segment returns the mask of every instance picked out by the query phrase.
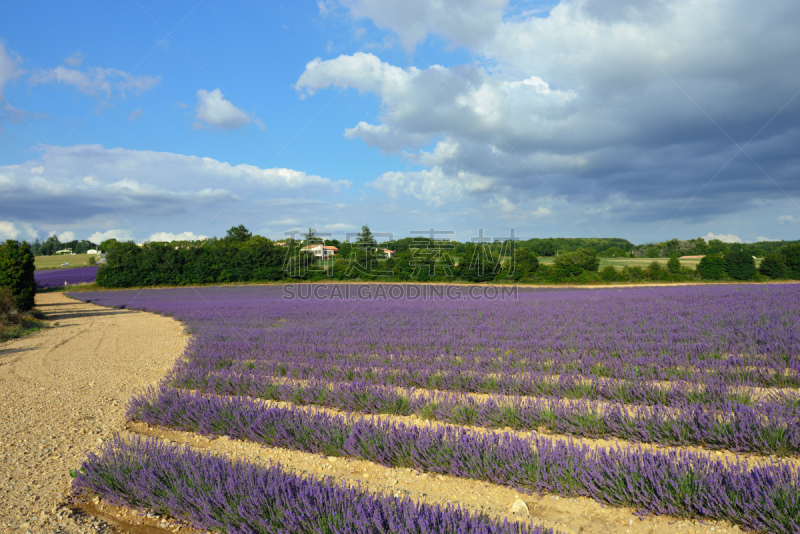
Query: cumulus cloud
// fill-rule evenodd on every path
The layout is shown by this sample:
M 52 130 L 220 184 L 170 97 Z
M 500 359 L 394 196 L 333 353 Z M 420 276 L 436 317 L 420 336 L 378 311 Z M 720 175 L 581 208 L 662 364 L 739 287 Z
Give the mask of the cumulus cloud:
M 792 215 L 782 215 L 777 218 L 778 222 L 782 224 L 787 224 L 797 222 L 797 218 L 796 220 Z
M 462 172 L 455 175 L 448 175 L 439 167 L 432 170 L 413 172 L 387 172 L 368 185 L 384 192 L 391 198 L 397 199 L 406 196 L 412 196 L 428 205 L 439 206 L 447 202 L 460 199 L 467 195 L 491 190 L 494 181 L 488 178 Z
M 702 237 L 707 241 L 714 240 L 718 240 L 727 243 L 741 243 L 742 241 L 738 236 L 731 234 L 716 234 L 709 232 L 708 234 Z
M 82 70 L 61 65 L 54 68 L 41 70 L 30 76 L 29 81 L 32 85 L 48 83 L 59 83 L 74 87 L 85 95 L 94 97 L 101 96 L 110 97 L 113 91 L 117 91 L 124 97 L 126 93 L 132 91 L 138 94 L 151 89 L 160 83 L 160 76 L 135 75 L 113 68 L 93 67 Z
M 76 234 L 72 231 L 66 231 L 57 235 L 58 238 L 60 242 L 67 242 L 72 241 L 76 239 Z
M 126 237 L 141 239 L 164 228 L 165 221 L 171 218 L 177 221 L 193 219 L 199 226 L 229 207 L 238 211 L 262 211 L 255 204 L 262 199 L 293 195 L 304 197 L 322 196 L 326 200 L 349 187 L 349 181 L 337 181 L 287 168 L 264 168 L 242 164 L 237 165 L 207 157 L 188 156 L 176 153 L 107 148 L 97 145 L 80 145 L 69 147 L 41 146 L 42 157 L 17 164 L 0 166 L 0 200 L 3 215 L 13 219 L 56 227 L 69 224 L 101 217 L 112 221 L 105 228 L 133 227 L 133 232 Z M 160 221 L 160 228 L 151 228 L 156 220 Z M 83 222 L 80 227 L 96 227 Z
M 19 240 L 32 240 L 36 238 L 38 234 L 36 230 L 29 224 L 10 221 L 0 221 L 0 242 L 8 239 Z
M 221 90 L 217 89 L 211 91 L 201 90 L 197 90 L 198 103 L 196 109 L 196 116 L 197 120 L 196 127 L 211 126 L 219 129 L 230 130 L 237 129 L 250 123 L 251 119 L 249 115 L 235 106 L 223 97 Z
M 133 239 L 133 234 L 130 230 L 116 229 L 110 229 L 103 231 L 96 231 L 88 237 L 88 241 L 89 241 L 98 245 L 104 241 L 110 239 L 115 239 L 121 242 L 125 242 Z
M 500 26 L 507 0 L 344 0 L 343 4 L 350 8 L 353 14 L 360 18 L 369 18 L 377 25 L 397 33 L 407 49 L 411 49 L 431 32 L 442 35 L 459 45 L 475 46 L 493 36 Z
M 800 83 L 800 71 L 795 68 L 800 42 L 790 36 L 800 20 L 800 3 L 769 3 L 755 13 L 745 0 L 700 3 L 690 0 L 645 4 L 628 0 L 566 0 L 537 17 L 499 2 L 340 0 L 356 18 L 366 18 L 398 36 L 409 47 L 433 33 L 470 48 L 473 63 L 453 66 L 432 65 L 400 67 L 363 52 L 309 62 L 294 86 L 303 98 L 330 87 L 373 93 L 381 100 L 378 121 L 356 116 L 343 134 L 427 168 L 419 174 L 383 175 L 374 184 L 386 191 L 429 202 L 447 202 L 447 196 L 420 192 L 437 188 L 443 177 L 476 176 L 492 181 L 491 189 L 465 193 L 476 200 L 489 193 L 512 202 L 554 194 L 572 205 L 572 211 L 590 217 L 637 222 L 672 221 L 704 222 L 800 194 L 795 147 L 800 143 L 800 98 L 793 98 Z

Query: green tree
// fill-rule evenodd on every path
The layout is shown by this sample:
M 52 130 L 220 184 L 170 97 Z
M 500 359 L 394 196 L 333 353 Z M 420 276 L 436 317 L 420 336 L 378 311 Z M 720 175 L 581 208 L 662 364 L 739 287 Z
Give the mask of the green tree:
M 779 253 L 774 253 L 766 256 L 762 261 L 758 269 L 760 273 L 774 279 L 781 279 L 786 277 L 786 264 L 785 266 L 783 255 Z
M 718 280 L 724 278 L 726 274 L 726 262 L 724 258 L 721 254 L 710 254 L 702 258 L 696 269 L 702 279 Z
M 667 269 L 670 274 L 677 274 L 680 272 L 681 266 L 677 253 L 672 253 L 667 263 Z
M 654 245 L 649 245 L 645 250 L 645 257 L 648 258 L 655 258 L 660 257 L 660 252 L 659 248 Z
M 512 272 L 511 277 L 513 280 L 518 281 L 530 278 L 536 272 L 539 267 L 539 261 L 534 251 L 528 248 L 524 248 L 516 247 L 513 257 L 507 260 L 514 265 L 508 265 L 508 271 Z
M 618 280 L 618 273 L 616 269 L 610 265 L 606 265 L 600 272 L 600 276 L 603 281 L 608 282 L 613 282 Z
M 724 254 L 728 249 L 728 245 L 720 240 L 716 239 L 712 239 L 708 241 L 708 252 L 711 254 Z
M 376 246 L 377 244 L 376 240 L 368 225 L 363 225 L 360 232 L 357 235 L 355 243 L 362 245 L 371 245 Z
M 34 257 L 30 245 L 26 242 L 18 242 L 10 239 L 0 245 L 0 287 L 10 288 L 17 309 L 21 311 L 30 311 L 34 305 L 36 289 Z
M 599 260 L 594 250 L 586 248 L 577 251 L 564 253 L 558 255 L 553 265 L 554 273 L 558 278 L 569 278 L 577 276 L 585 271 L 589 272 L 598 271 L 599 265 Z
M 786 276 L 792 279 L 800 279 L 800 244 L 791 244 L 793 245 L 788 245 L 781 248 L 781 253 L 786 269 Z
M 324 241 L 318 236 L 315 228 L 310 227 L 305 235 L 305 241 L 307 245 L 320 244 Z
M 737 280 L 747 280 L 755 278 L 757 273 L 753 256 L 740 248 L 736 249 L 731 248 L 724 255 L 726 266 L 726 270 L 729 276 Z
M 666 271 L 659 262 L 653 260 L 646 270 L 647 276 L 652 280 L 656 281 L 661 280 L 665 277 Z
M 111 251 L 111 249 L 119 243 L 114 237 L 109 239 L 105 240 L 100 243 L 99 247 L 101 251 L 107 253 Z
M 225 239 L 232 242 L 244 242 L 248 240 L 252 237 L 252 233 L 247 230 L 245 226 L 240 224 L 240 225 L 235 227 L 231 227 L 228 231 Z
M 609 257 L 624 258 L 629 257 L 630 254 L 621 248 L 617 246 L 612 246 L 614 247 L 610 247 L 597 256 L 604 257 Z
M 52 255 L 56 252 L 62 248 L 59 240 L 57 236 L 53 235 L 47 238 L 41 245 L 40 250 L 41 255 Z

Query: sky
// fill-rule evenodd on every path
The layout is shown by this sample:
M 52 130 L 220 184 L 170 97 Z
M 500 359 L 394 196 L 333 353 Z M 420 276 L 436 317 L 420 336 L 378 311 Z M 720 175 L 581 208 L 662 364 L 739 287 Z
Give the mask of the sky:
M 549 237 L 623 237 L 637 244 L 701 237 L 735 243 L 800 238 L 800 25 L 800 2 L 727 0 L 417 0 L 224 1 L 0 2 L 0 239 L 108 239 L 151 241 L 224 236 L 228 228 L 242 224 L 253 232 L 276 240 L 315 228 L 319 235 L 345 240 L 366 225 L 382 240 L 425 235 L 454 240 Z

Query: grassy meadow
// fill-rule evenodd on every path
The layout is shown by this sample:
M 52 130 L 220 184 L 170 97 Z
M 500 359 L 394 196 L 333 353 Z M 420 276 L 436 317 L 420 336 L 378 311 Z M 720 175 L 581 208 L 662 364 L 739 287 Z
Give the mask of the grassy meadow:
M 618 270 L 622 270 L 625 266 L 633 267 L 637 266 L 642 268 L 646 268 L 654 261 L 660 264 L 665 268 L 670 258 L 599 258 L 600 261 L 599 270 L 609 265 L 614 267 Z M 681 266 L 695 269 L 701 260 L 698 258 L 696 259 L 680 259 Z M 538 257 L 540 264 L 551 264 L 555 262 L 556 257 Z M 760 266 L 761 258 L 755 259 L 756 267 Z
M 67 262 L 70 266 L 64 268 L 84 267 L 89 266 L 89 258 L 92 257 L 99 258 L 99 256 L 94 254 L 79 254 L 69 255 L 65 254 L 63 255 L 41 256 L 35 256 L 35 266 L 36 270 L 42 270 L 59 269 L 63 263 Z

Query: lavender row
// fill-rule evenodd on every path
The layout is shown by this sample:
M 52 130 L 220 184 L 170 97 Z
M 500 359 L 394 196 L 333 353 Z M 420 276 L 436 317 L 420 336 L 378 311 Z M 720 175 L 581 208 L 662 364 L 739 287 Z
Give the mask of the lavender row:
M 99 266 L 90 266 L 88 267 L 71 268 L 48 270 L 36 270 L 34 274 L 38 289 L 43 289 L 88 283 L 94 283 Z
M 248 398 L 226 398 L 170 389 L 134 398 L 128 414 L 144 422 L 208 434 L 223 434 L 264 444 L 329 455 L 345 455 L 359 457 L 389 466 L 407 467 L 483 480 L 528 490 L 590 497 L 603 503 L 634 507 L 645 513 L 726 519 L 749 528 L 774 532 L 797 532 L 800 528 L 800 474 L 797 467 L 781 463 L 750 468 L 743 462 L 725 462 L 687 451 L 656 452 L 630 447 L 596 448 L 534 436 L 523 438 L 512 434 L 484 433 L 451 426 L 415 426 L 294 409 L 270 408 Z
M 497 299 L 391 300 L 281 299 L 282 287 L 198 288 L 83 294 L 80 298 L 107 305 L 132 307 L 167 314 L 184 321 L 196 335 L 189 351 L 189 364 L 201 372 L 252 365 L 257 372 L 300 379 L 323 378 L 333 380 L 399 376 L 422 384 L 453 381 L 460 375 L 470 380 L 491 377 L 506 379 L 544 374 L 567 374 L 633 380 L 668 380 L 713 381 L 771 387 L 799 387 L 800 379 L 800 286 L 792 285 L 649 288 L 544 293 L 519 291 L 514 298 Z
M 533 430 L 543 427 L 552 432 L 594 438 L 616 437 L 624 440 L 671 445 L 695 445 L 739 452 L 786 456 L 800 454 L 800 408 L 767 401 L 754 407 L 731 401 L 719 401 L 712 407 L 699 403 L 686 402 L 668 407 L 602 403 L 585 399 L 567 400 L 555 398 L 506 397 L 496 396 L 482 401 L 466 395 L 438 393 L 421 390 L 404 390 L 361 383 L 343 383 L 332 385 L 324 382 L 282 383 L 265 380 L 244 389 L 227 381 L 208 383 L 200 391 L 216 394 L 253 397 L 267 400 L 292 402 L 299 405 L 316 405 L 369 414 L 416 415 L 421 418 L 457 424 L 497 428 L 509 427 L 516 430 Z
M 195 452 L 190 449 L 164 445 L 155 440 L 133 440 L 129 443 L 117 438 L 104 446 L 100 456 L 93 454 L 85 461 L 74 483 L 77 493 L 98 493 L 114 503 L 152 510 L 159 514 L 169 514 L 189 522 L 196 528 L 233 533 L 299 533 L 322 532 L 336 534 L 393 532 L 459 534 L 553 534 L 552 530 L 530 524 L 502 522 L 456 508 L 414 503 L 408 498 L 382 497 L 372 495 L 357 488 L 337 486 L 331 482 L 299 477 L 282 471 L 279 465 L 266 468 Z
M 542 373 L 523 377 L 515 376 L 502 377 L 465 375 L 456 371 L 427 376 L 417 373 L 412 376 L 404 376 L 397 372 L 334 373 L 329 369 L 322 369 L 305 380 L 338 383 L 349 382 L 377 386 L 385 385 L 401 388 L 431 389 L 462 393 L 499 394 L 514 396 L 554 397 L 574 399 L 587 399 L 636 404 L 681 407 L 689 403 L 715 407 L 726 406 L 731 402 L 748 405 L 757 404 L 754 395 L 748 387 L 731 385 L 719 380 L 710 380 L 702 385 L 679 381 L 663 384 L 644 381 L 624 381 L 609 379 L 590 379 L 575 373 L 555 377 Z M 277 382 L 284 380 L 286 373 L 271 374 L 251 368 L 245 363 L 240 370 L 201 368 L 188 360 L 177 363 L 166 378 L 172 386 L 236 395 L 261 396 Z M 772 392 L 768 397 L 775 404 L 785 404 L 792 409 L 799 406 L 800 393 L 793 390 Z

